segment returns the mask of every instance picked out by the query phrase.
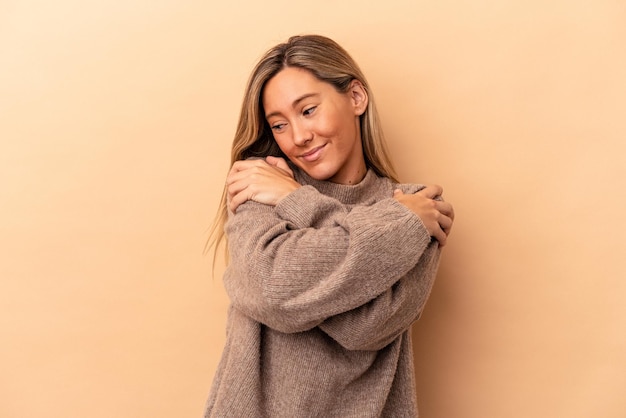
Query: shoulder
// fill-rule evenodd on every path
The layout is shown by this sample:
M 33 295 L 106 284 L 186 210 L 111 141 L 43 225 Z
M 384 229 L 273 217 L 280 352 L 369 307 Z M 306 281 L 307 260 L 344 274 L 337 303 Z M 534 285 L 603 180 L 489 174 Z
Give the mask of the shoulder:
M 426 186 L 422 184 L 412 183 L 398 183 L 392 182 L 394 190 L 396 189 L 400 189 L 403 193 L 408 194 L 413 194 L 425 188 Z

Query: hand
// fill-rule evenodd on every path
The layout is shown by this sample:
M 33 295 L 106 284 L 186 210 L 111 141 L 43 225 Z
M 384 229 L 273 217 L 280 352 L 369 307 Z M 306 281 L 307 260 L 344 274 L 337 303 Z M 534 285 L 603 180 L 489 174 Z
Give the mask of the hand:
M 293 173 L 283 158 L 269 156 L 264 159 L 238 161 L 234 163 L 226 179 L 228 204 L 231 211 L 235 212 L 238 206 L 246 201 L 251 200 L 261 203 L 274 206 L 280 202 L 287 195 L 302 186 L 295 181 Z
M 400 203 L 404 205 L 418 216 L 422 221 L 430 235 L 439 241 L 440 246 L 444 246 L 451 229 L 454 218 L 454 211 L 451 204 L 440 200 L 443 190 L 441 186 L 433 185 L 425 188 L 414 194 L 405 194 L 399 189 L 395 190 L 393 197 Z

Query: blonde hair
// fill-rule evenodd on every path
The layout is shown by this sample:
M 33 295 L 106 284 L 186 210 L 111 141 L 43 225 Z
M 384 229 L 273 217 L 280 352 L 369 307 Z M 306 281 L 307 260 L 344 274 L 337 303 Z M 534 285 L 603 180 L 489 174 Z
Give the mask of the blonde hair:
M 356 63 L 344 49 L 334 41 L 326 37 L 318 35 L 300 35 L 289 38 L 287 42 L 279 44 L 267 51 L 254 68 L 249 78 L 231 151 L 231 163 L 251 157 L 284 156 L 274 139 L 270 128 L 266 120 L 262 102 L 262 95 L 265 84 L 280 71 L 287 67 L 295 67 L 307 70 L 318 79 L 333 85 L 338 92 L 344 93 L 348 91 L 351 81 L 356 79 L 364 86 L 369 98 L 367 109 L 360 117 L 361 135 L 366 165 L 379 175 L 398 182 L 396 173 L 387 149 L 373 95 L 365 77 Z M 213 246 L 215 255 L 220 244 L 225 239 L 224 228 L 227 217 L 226 187 L 223 192 L 218 212 L 211 228 L 207 249 Z

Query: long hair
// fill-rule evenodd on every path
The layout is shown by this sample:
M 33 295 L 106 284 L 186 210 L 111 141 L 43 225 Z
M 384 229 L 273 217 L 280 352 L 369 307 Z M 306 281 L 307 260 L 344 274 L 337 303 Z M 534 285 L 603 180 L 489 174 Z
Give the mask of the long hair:
M 387 177 L 398 183 L 397 176 L 387 149 L 373 95 L 365 77 L 356 63 L 344 49 L 334 41 L 326 37 L 318 35 L 300 35 L 289 38 L 287 42 L 279 44 L 267 51 L 254 68 L 248 80 L 241 109 L 239 120 L 232 145 L 231 156 L 231 163 L 251 157 L 284 156 L 274 139 L 269 125 L 265 119 L 262 101 L 263 90 L 267 82 L 285 67 L 297 67 L 308 71 L 318 79 L 332 85 L 338 92 L 343 93 L 348 91 L 351 81 L 357 79 L 364 87 L 369 97 L 367 109 L 360 117 L 361 138 L 366 166 L 372 169 L 380 176 Z M 227 217 L 227 191 L 224 187 L 218 212 L 211 228 L 207 249 L 214 245 L 215 256 L 220 244 L 225 239 L 224 228 Z

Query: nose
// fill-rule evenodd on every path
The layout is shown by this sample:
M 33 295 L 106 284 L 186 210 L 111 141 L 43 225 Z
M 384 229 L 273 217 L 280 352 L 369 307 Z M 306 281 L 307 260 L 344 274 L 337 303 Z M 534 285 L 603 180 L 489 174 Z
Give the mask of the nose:
M 300 122 L 295 122 L 297 123 L 292 123 L 293 141 L 298 146 L 303 146 L 309 143 L 313 138 L 312 132 L 305 124 Z

